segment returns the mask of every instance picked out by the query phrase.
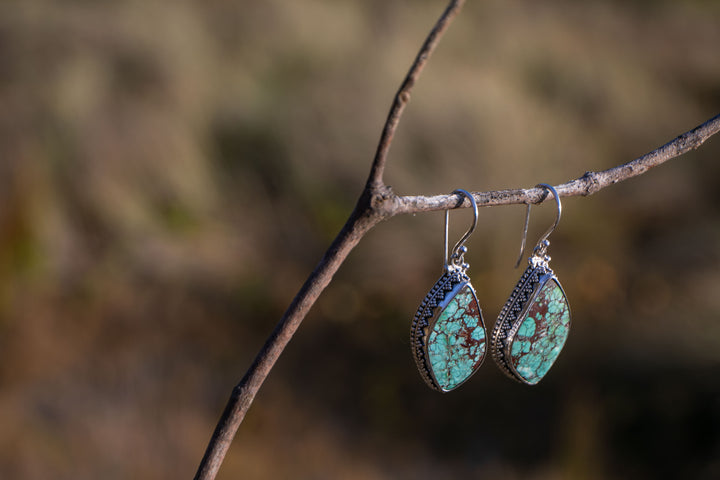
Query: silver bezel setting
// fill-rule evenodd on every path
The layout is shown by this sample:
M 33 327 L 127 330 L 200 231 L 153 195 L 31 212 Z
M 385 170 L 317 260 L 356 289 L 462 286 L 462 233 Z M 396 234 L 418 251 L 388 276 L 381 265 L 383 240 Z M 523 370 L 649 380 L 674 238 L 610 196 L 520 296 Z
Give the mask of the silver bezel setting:
M 417 310 L 411 326 L 411 345 L 414 359 L 422 378 L 429 387 L 440 392 L 449 392 L 464 383 L 467 379 L 450 389 L 445 389 L 439 386 L 428 361 L 427 340 L 429 335 L 442 312 L 448 304 L 465 286 L 469 287 L 474 299 L 478 306 L 479 322 L 485 328 L 475 289 L 471 285 L 470 280 L 463 270 L 450 268 L 442 275 L 427 294 Z M 485 353 L 482 359 L 468 379 L 473 375 L 483 362 L 486 355 Z
M 521 324 L 533 302 L 545 284 L 552 280 L 556 282 L 566 299 L 567 297 L 562 286 L 547 262 L 539 261 L 533 262 L 531 258 L 530 266 L 526 269 L 500 313 L 494 327 L 491 337 L 491 350 L 493 358 L 502 371 L 509 377 L 521 383 L 532 385 L 521 377 L 509 361 L 512 344 Z

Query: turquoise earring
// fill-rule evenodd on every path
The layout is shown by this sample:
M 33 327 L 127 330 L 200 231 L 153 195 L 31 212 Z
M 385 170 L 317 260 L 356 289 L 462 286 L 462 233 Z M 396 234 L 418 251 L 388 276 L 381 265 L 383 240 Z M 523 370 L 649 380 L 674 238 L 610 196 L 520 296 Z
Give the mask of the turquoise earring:
M 549 184 L 538 184 L 553 193 L 557 206 L 557 214 L 555 223 L 539 240 L 529 260 L 529 264 L 502 310 L 494 326 L 491 341 L 491 349 L 494 360 L 505 374 L 519 382 L 531 385 L 537 384 L 547 373 L 556 360 L 566 341 L 570 326 L 570 310 L 566 295 L 559 281 L 549 266 L 550 257 L 546 254 L 549 243 L 547 239 L 558 225 L 562 210 L 560 198 L 556 190 Z M 520 256 L 524 249 L 531 206 L 528 204 L 524 233 Z
M 421 376 L 430 387 L 437 391 L 446 392 L 453 390 L 470 378 L 481 365 L 486 355 L 486 333 L 482 314 L 475 291 L 466 272 L 469 266 L 463 259 L 467 249 L 464 244 L 477 226 L 478 209 L 474 197 L 466 190 L 457 190 L 452 193 L 462 193 L 470 200 L 475 218 L 471 227 L 452 249 L 452 253 L 448 259 L 448 227 L 449 211 L 445 211 L 445 256 L 444 273 L 428 293 L 416 312 L 411 328 L 411 344 L 413 355 Z

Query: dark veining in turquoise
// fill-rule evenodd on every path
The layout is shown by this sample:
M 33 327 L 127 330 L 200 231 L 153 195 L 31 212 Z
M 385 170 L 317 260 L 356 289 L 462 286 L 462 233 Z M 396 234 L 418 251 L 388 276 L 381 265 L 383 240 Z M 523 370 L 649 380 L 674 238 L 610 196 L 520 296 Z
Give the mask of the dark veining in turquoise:
M 557 358 L 566 341 L 568 335 L 570 322 L 570 314 L 567 300 L 559 284 L 553 279 L 545 284 L 533 302 L 514 337 L 511 348 L 511 363 L 518 375 L 527 383 L 536 384 L 544 377 Z
M 472 375 L 482 362 L 485 354 L 485 330 L 477 301 L 470 287 L 466 285 L 461 289 L 447 305 L 438 318 L 432 329 L 428 338 L 427 348 L 430 367 L 439 387 L 445 391 L 451 390 L 459 385 Z

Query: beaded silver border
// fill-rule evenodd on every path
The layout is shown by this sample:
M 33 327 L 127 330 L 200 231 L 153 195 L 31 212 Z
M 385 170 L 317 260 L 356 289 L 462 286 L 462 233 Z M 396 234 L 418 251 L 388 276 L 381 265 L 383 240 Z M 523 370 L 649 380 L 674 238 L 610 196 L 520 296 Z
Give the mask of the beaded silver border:
M 412 322 L 410 340 L 414 359 L 421 376 L 427 385 L 434 390 L 445 393 L 454 389 L 461 385 L 464 381 L 451 389 L 447 390 L 439 386 L 429 365 L 427 347 L 427 338 L 439 316 L 446 306 L 459 291 L 467 285 L 470 289 L 478 306 L 479 320 L 484 329 L 485 324 L 475 290 L 472 285 L 468 276 L 460 269 L 445 272 L 432 287 L 419 306 Z M 486 352 L 475 370 L 480 367 L 486 356 Z
M 532 303 L 544 285 L 551 280 L 555 280 L 566 299 L 567 297 L 561 284 L 548 264 L 544 262 L 537 262 L 536 266 L 531 263 L 524 272 L 501 311 L 495 324 L 491 337 L 491 344 L 490 348 L 494 360 L 504 374 L 521 383 L 532 385 L 521 377 L 507 360 L 510 355 L 511 346 L 515 336 L 521 325 L 520 320 L 524 318 Z

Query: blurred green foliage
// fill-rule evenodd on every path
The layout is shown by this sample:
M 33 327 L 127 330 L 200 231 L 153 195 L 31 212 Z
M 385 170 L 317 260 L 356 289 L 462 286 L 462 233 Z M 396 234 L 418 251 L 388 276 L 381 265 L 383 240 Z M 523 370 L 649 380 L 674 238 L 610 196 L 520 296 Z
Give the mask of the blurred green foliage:
M 0 478 L 187 478 L 195 470 L 226 398 L 352 208 L 362 186 L 392 95 L 444 2 L 326 1 L 262 2 L 129 0 L 113 2 L 27 0 L 0 4 Z M 574 321 L 567 347 L 543 384 L 531 389 L 505 379 L 490 361 L 459 391 L 441 396 L 423 386 L 411 358 L 407 331 L 416 306 L 441 271 L 442 214 L 395 218 L 372 231 L 352 254 L 307 319 L 261 391 L 231 449 L 219 478 L 274 479 L 419 479 L 426 478 L 633 479 L 720 478 L 720 140 L 712 139 L 702 148 L 635 179 L 586 198 L 565 200 L 565 215 L 552 240 L 553 265 L 570 298 Z M 720 112 L 720 3 L 713 1 L 470 1 L 443 41 L 416 88 L 392 148 L 386 181 L 401 194 L 440 194 L 461 187 L 475 191 L 560 182 L 629 161 Z M 520 272 L 511 269 L 524 216 L 520 206 L 481 210 L 479 228 L 468 244 L 472 279 L 490 326 Z M 552 208 L 534 208 L 529 241 L 552 221 Z M 453 212 L 451 227 L 457 236 L 465 228 L 468 212 Z

